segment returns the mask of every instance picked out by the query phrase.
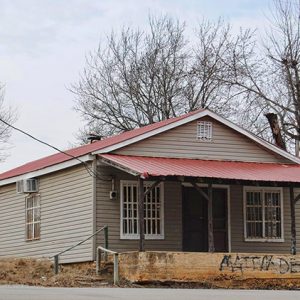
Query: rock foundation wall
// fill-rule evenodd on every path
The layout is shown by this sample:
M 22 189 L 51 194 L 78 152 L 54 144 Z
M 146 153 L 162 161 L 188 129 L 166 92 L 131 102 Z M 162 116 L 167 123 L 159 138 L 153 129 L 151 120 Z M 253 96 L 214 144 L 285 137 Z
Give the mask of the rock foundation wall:
M 242 279 L 251 278 L 300 278 L 300 255 L 293 256 L 291 255 L 238 253 L 202 253 L 180 252 L 129 252 L 119 254 L 119 260 L 120 276 L 132 282 L 159 281 L 190 281 L 195 282 L 210 278 L 214 278 L 222 276 L 231 276 Z

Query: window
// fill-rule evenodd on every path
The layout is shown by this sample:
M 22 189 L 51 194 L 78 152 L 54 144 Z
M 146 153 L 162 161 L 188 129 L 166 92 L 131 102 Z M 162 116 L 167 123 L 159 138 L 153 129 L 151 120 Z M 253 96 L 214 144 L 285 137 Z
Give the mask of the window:
M 121 238 L 135 239 L 139 239 L 139 231 L 138 192 L 138 183 L 134 181 L 121 181 L 121 235 L 120 233 Z M 163 187 L 161 183 L 151 191 L 146 197 L 144 201 L 144 217 L 145 239 L 160 239 L 164 238 L 163 225 Z M 144 183 L 144 189 L 146 190 L 152 183 Z
M 246 188 L 244 196 L 244 207 L 245 229 L 245 238 L 247 242 L 252 240 L 259 241 L 283 241 L 283 222 L 282 218 L 283 214 L 282 207 L 282 189 L 264 188 L 260 189 Z
M 211 142 L 212 140 L 212 122 L 204 121 L 199 121 L 197 124 L 197 139 L 201 141 L 207 142 Z
M 30 194 L 26 199 L 26 209 L 25 207 L 26 213 L 26 240 L 30 241 L 40 239 L 40 225 L 41 221 L 40 214 L 40 195 L 36 194 Z

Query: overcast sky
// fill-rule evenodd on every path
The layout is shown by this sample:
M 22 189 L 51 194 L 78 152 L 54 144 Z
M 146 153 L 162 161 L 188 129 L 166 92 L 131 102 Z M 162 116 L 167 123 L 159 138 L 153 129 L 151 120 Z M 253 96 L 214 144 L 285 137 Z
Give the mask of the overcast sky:
M 127 25 L 143 27 L 147 22 L 147 14 L 167 14 L 187 22 L 188 26 L 192 27 L 203 17 L 214 19 L 222 16 L 236 26 L 263 28 L 265 20 L 264 12 L 268 10 L 270 0 L 0 0 L 0 81 L 6 85 L 5 103 L 15 108 L 18 112 L 19 118 L 14 125 L 61 149 L 65 149 L 76 142 L 75 134 L 83 124 L 78 115 L 72 108 L 74 104 L 74 96 L 68 90 L 68 86 L 77 81 L 85 63 L 85 54 L 97 48 L 99 44 L 112 29 L 116 31 L 123 25 Z M 5 162 L 0 163 L 0 172 L 4 171 L 55 152 L 51 149 L 34 141 L 19 133 L 13 132 L 10 149 L 7 151 L 10 155 Z

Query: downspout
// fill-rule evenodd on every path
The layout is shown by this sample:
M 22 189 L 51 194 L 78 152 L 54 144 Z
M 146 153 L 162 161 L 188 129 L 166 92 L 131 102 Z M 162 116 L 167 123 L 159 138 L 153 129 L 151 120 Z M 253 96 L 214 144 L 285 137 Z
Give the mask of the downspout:
M 97 189 L 97 175 L 96 177 L 97 171 L 97 155 L 95 155 L 92 162 L 92 187 L 92 233 L 93 233 L 96 231 L 97 227 L 96 211 Z M 92 258 L 94 262 L 96 259 L 97 236 L 98 235 L 94 235 L 92 241 Z

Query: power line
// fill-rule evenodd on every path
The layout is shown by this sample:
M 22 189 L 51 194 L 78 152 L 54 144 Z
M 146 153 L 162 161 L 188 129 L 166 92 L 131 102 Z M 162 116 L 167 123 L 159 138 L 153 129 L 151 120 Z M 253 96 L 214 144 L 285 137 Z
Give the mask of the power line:
M 83 165 L 90 176 L 100 179 L 104 181 L 110 181 L 112 180 L 102 179 L 104 178 L 100 176 L 96 170 L 96 172 L 91 168 L 89 166 L 86 162 L 77 157 L 62 150 L 42 140 L 19 128 L 14 126 L 1 118 L 0 117 L 0 121 L 9 127 L 21 133 L 34 140 L 51 148 L 65 155 L 77 160 L 78 161 Z

